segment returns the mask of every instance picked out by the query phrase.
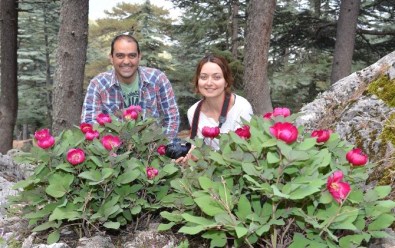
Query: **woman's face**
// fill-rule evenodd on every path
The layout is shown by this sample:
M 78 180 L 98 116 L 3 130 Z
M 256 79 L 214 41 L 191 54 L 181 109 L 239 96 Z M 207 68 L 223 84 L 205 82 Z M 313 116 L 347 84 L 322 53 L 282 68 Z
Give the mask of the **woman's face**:
M 198 83 L 198 89 L 201 94 L 205 97 L 208 98 L 212 98 L 222 96 L 225 94 L 225 88 L 227 84 L 227 83 L 224 78 L 223 73 L 219 65 L 215 63 L 209 62 L 208 62 L 203 65 L 199 76 Z

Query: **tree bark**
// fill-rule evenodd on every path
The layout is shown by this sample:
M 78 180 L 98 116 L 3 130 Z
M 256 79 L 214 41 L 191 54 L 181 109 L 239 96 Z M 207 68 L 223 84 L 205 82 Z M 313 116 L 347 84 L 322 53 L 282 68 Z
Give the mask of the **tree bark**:
M 13 132 L 17 117 L 18 103 L 17 74 L 17 41 L 18 19 L 18 1 L 14 0 L 0 0 L 0 8 L 1 18 L 0 22 L 1 28 L 1 79 L 0 102 L 0 153 L 5 154 L 8 150 L 12 149 L 13 136 Z
M 239 20 L 239 8 L 240 10 L 239 4 L 239 0 L 232 0 L 231 7 L 232 5 L 232 16 L 231 14 L 232 22 L 231 20 L 232 27 L 231 38 L 232 36 L 231 47 L 231 51 L 234 59 L 237 59 L 238 57 L 238 48 L 239 44 L 238 40 Z
M 272 104 L 270 94 L 270 88 L 268 82 L 268 77 L 267 73 L 270 39 L 275 8 L 276 4 L 276 0 L 268 0 L 264 1 L 258 0 L 251 0 L 247 10 L 248 15 L 247 19 L 246 36 L 246 42 L 244 64 L 244 77 L 246 97 L 250 102 L 254 110 L 254 114 L 261 114 L 272 111 Z
M 332 64 L 331 79 L 331 84 L 335 83 L 342 78 L 347 76 L 351 73 L 352 59 L 355 42 L 356 31 L 359 11 L 360 5 L 360 0 L 341 0 L 340 11 L 337 27 L 335 48 L 333 60 Z
M 59 134 L 62 130 L 70 128 L 80 122 L 80 117 L 83 99 L 83 85 L 88 36 L 88 20 L 89 0 L 61 0 L 60 27 L 58 36 L 59 38 L 59 44 L 56 57 L 57 61 L 57 68 L 55 74 L 53 97 L 53 116 L 52 131 L 55 135 Z

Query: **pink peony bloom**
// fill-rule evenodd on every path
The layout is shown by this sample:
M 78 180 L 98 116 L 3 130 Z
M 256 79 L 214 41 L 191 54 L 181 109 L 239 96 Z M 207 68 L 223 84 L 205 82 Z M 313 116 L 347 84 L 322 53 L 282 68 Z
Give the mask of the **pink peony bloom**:
M 127 109 L 123 111 L 123 117 L 127 120 L 136 120 L 138 117 L 138 112 L 134 110 L 128 109 Z
M 87 133 L 89 131 L 93 130 L 93 128 L 92 124 L 88 123 L 81 123 L 80 125 L 80 129 L 83 133 Z
M 245 139 L 249 139 L 251 137 L 250 128 L 248 125 L 244 125 L 244 126 L 235 130 L 235 133 L 241 138 Z
M 285 143 L 290 144 L 296 141 L 298 137 L 298 131 L 296 127 L 290 123 L 286 122 L 282 123 L 283 122 L 279 122 L 270 127 L 270 133 L 275 137 L 280 140 L 284 141 Z
M 146 170 L 147 177 L 150 181 L 151 180 L 157 176 L 158 174 L 158 170 L 156 168 L 152 167 L 147 167 Z
M 85 154 L 83 150 L 79 148 L 75 148 L 77 149 L 70 149 L 67 153 L 67 160 L 70 164 L 74 166 L 83 163 L 85 160 Z
M 354 149 L 350 151 L 346 154 L 346 158 L 350 164 L 351 163 L 354 166 L 362 166 L 366 164 L 368 160 L 368 156 L 362 152 L 362 150 L 358 148 L 354 148 Z
M 346 199 L 351 189 L 349 184 L 345 182 L 342 182 L 343 178 L 343 172 L 341 171 L 335 171 L 327 180 L 327 188 L 329 192 L 335 200 L 339 203 L 340 203 L 345 199 Z
M 112 121 L 111 117 L 108 114 L 100 113 L 97 117 L 96 119 L 99 124 L 101 125 L 105 125 L 105 123 L 111 123 Z
M 273 113 L 272 112 L 268 112 L 264 114 L 263 117 L 265 119 L 271 119 L 273 115 Z
M 88 130 L 85 134 L 85 139 L 91 141 L 94 139 L 99 137 L 100 135 L 98 131 L 96 130 Z
M 213 139 L 217 137 L 220 133 L 220 131 L 219 127 L 210 127 L 204 126 L 202 130 L 202 134 L 204 137 Z
M 44 149 L 48 149 L 52 147 L 55 143 L 55 140 L 53 136 L 47 136 L 46 138 L 42 138 L 39 140 L 37 140 L 37 144 L 40 148 Z
M 331 130 L 316 130 L 312 132 L 311 137 L 317 137 L 316 141 L 319 143 L 323 143 L 329 140 L 330 136 L 332 132 Z
M 46 139 L 51 136 L 49 129 L 45 128 L 46 129 L 43 129 L 36 131 L 34 135 L 35 139 L 39 141 L 40 140 Z
M 164 145 L 160 145 L 157 149 L 158 154 L 163 155 L 165 155 L 166 151 L 166 146 Z
M 141 106 L 137 105 L 132 105 L 128 107 L 127 110 L 134 111 L 138 113 L 140 113 L 142 110 Z
M 106 150 L 110 151 L 114 149 L 119 147 L 122 143 L 119 137 L 118 136 L 110 135 L 104 135 L 101 140 L 102 144 Z
M 290 113 L 290 109 L 286 108 L 276 107 L 278 108 L 274 108 L 273 112 L 273 116 L 275 117 L 278 116 L 282 116 L 286 117 L 290 116 L 291 112 Z

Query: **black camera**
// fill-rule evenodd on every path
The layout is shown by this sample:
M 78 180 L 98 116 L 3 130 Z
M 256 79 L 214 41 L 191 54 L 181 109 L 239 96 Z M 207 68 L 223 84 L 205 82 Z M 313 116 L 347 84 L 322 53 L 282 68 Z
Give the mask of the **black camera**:
M 165 155 L 170 158 L 172 159 L 176 159 L 180 157 L 185 157 L 188 153 L 191 147 L 191 143 L 187 142 L 188 143 L 182 143 L 179 141 L 174 141 L 174 142 L 167 145 L 166 146 L 166 150 Z

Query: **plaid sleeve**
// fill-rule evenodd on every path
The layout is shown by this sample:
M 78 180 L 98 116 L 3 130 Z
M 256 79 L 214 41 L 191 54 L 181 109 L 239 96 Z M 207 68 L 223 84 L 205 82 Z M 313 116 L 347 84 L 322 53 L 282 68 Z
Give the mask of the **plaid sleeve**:
M 97 115 L 101 112 L 101 107 L 100 109 L 101 104 L 99 88 L 97 84 L 95 81 L 91 81 L 87 89 L 87 92 L 84 99 L 82 111 L 81 116 L 81 123 L 91 123 L 95 122 L 95 119 Z
M 160 86 L 159 91 L 161 108 L 163 112 L 163 120 L 162 125 L 165 129 L 165 135 L 171 140 L 177 137 L 180 121 L 179 111 L 173 89 L 170 82 L 164 73 L 159 76 Z

